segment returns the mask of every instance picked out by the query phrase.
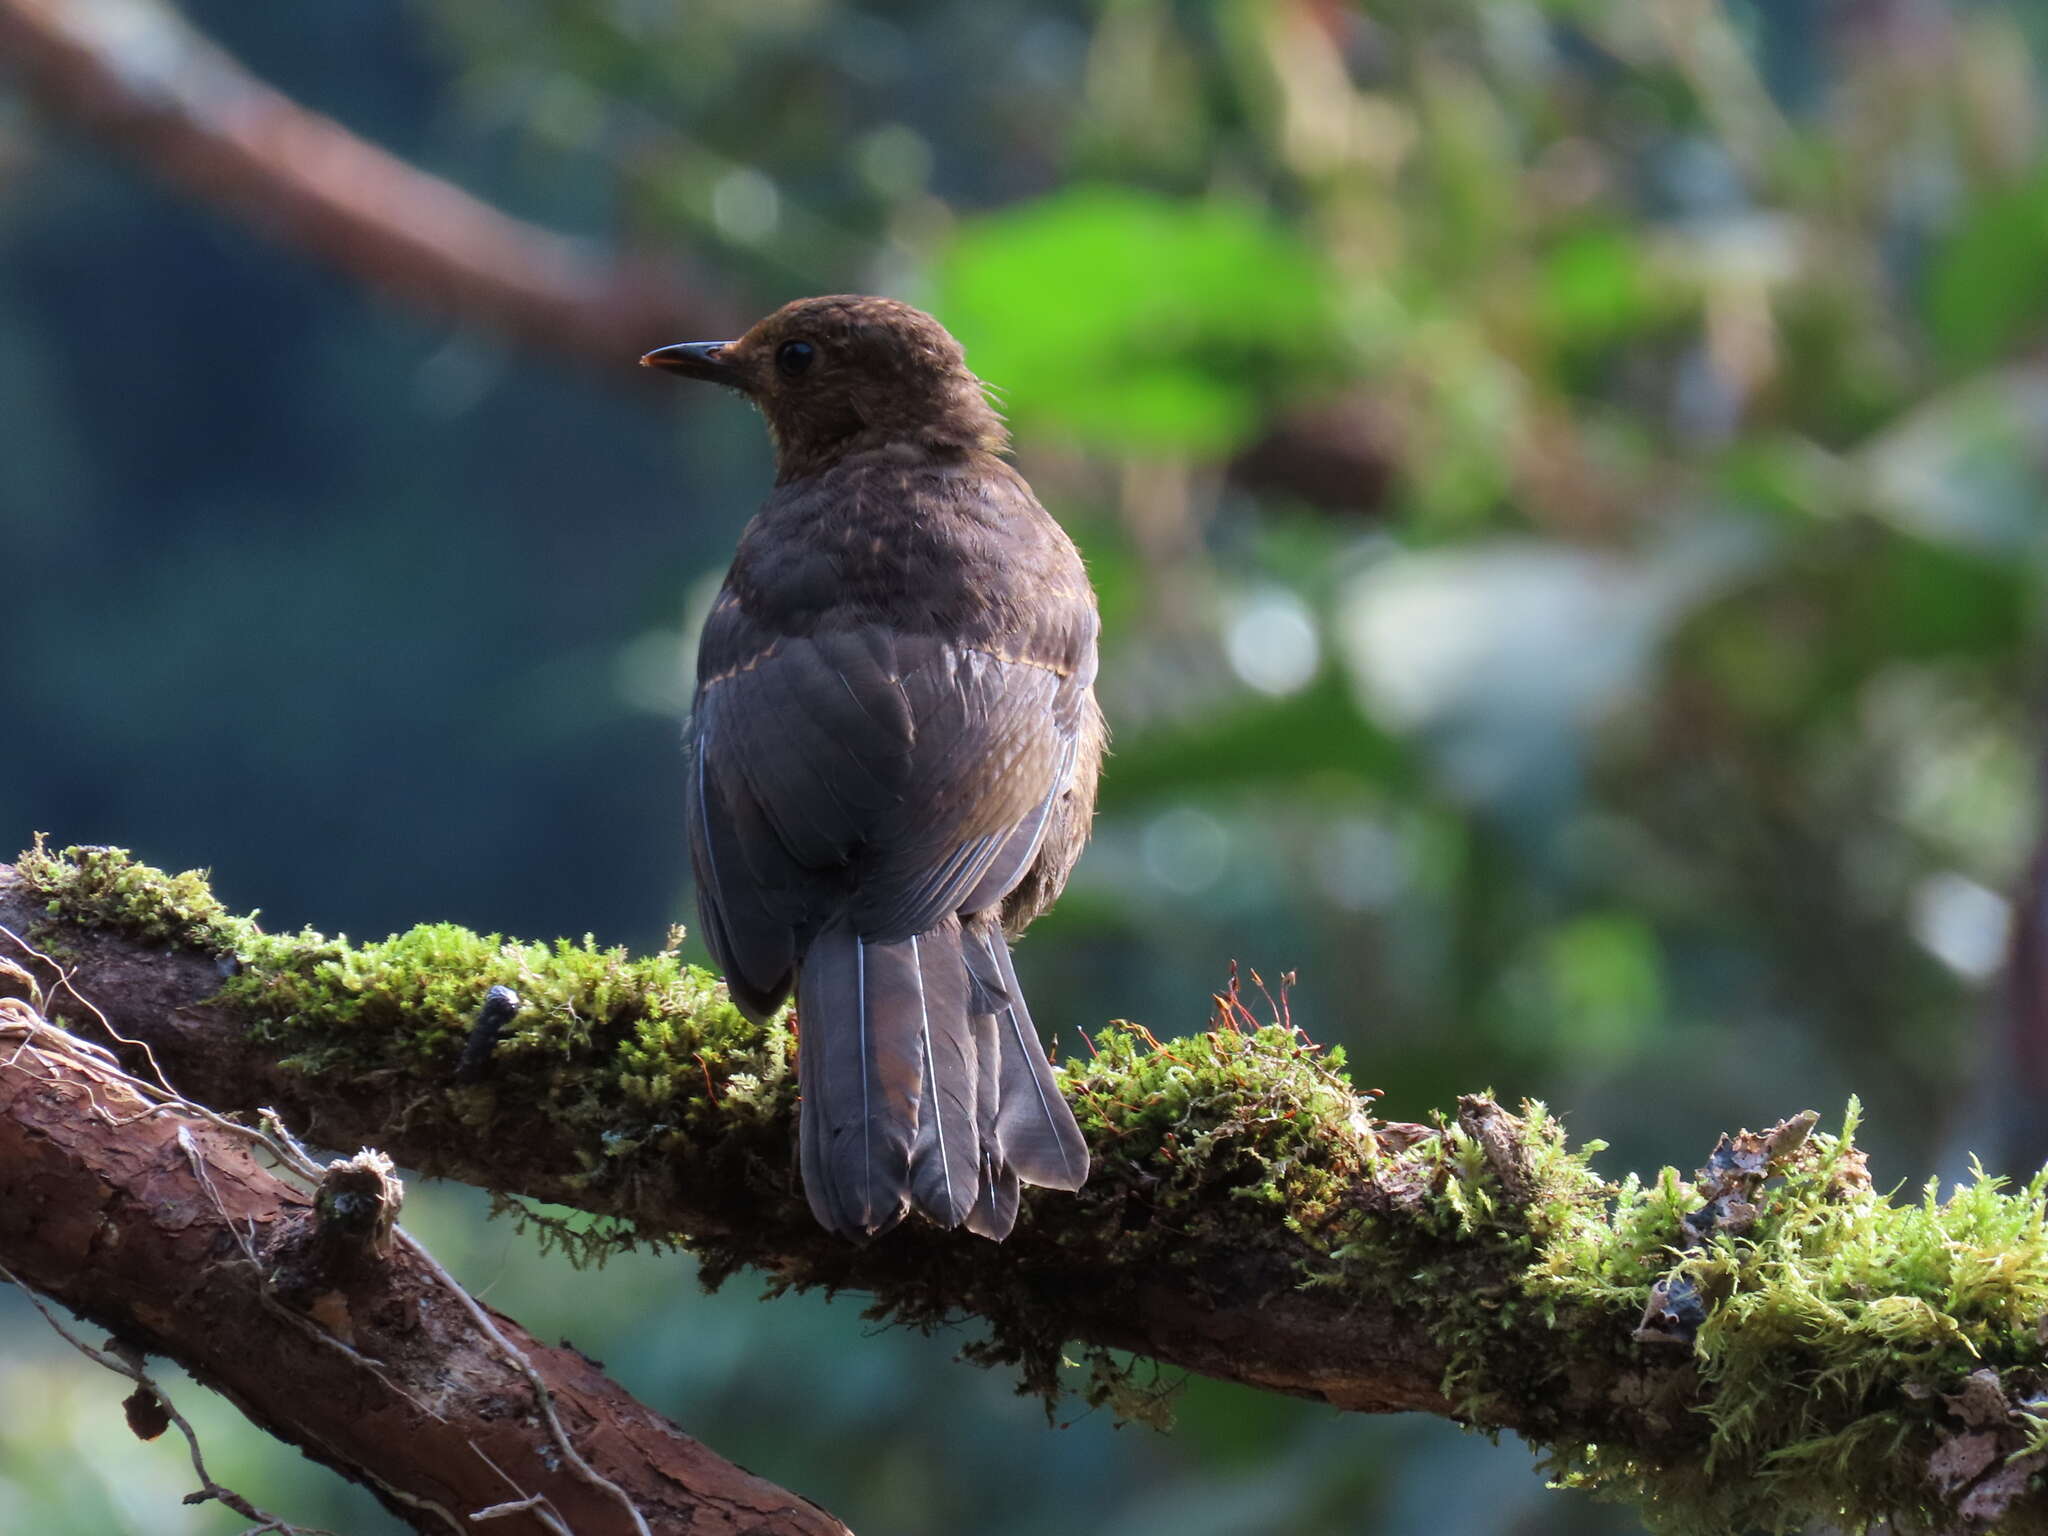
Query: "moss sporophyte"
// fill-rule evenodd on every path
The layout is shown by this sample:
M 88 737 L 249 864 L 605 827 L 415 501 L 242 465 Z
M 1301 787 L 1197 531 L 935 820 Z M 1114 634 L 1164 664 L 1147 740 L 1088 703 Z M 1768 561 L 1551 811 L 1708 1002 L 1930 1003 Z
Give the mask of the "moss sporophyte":
M 1063 1368 L 1070 1314 L 1036 1278 L 1056 1266 L 1103 1294 L 1165 1276 L 1222 1307 L 1252 1269 L 1333 1303 L 1331 1317 L 1394 1317 L 1435 1351 L 1447 1411 L 1482 1431 L 1510 1426 L 1532 1441 L 1556 1481 L 1636 1504 L 1655 1530 L 1688 1533 L 1795 1530 L 1815 1521 L 1850 1528 L 2046 1531 L 2034 1480 L 2047 1459 L 2048 1172 L 2017 1188 L 1980 1172 L 1945 1194 L 1932 1181 L 1911 1200 L 1874 1190 L 1855 1146 L 1854 1102 L 1837 1132 L 1753 1139 L 1752 1158 L 1608 1183 L 1540 1103 L 1509 1113 L 1484 1094 L 1421 1126 L 1383 1121 L 1345 1075 L 1342 1051 L 1316 1048 L 1278 1006 L 1254 1013 L 1233 985 L 1203 1032 L 1170 1041 L 1114 1023 L 1061 1076 L 1098 1170 L 1081 1194 L 1038 1199 L 1023 1246 L 905 1229 L 865 1250 L 805 1246 L 803 1198 L 791 1179 L 795 1036 L 787 1018 L 756 1027 L 734 1009 L 717 977 L 667 951 L 642 958 L 586 940 L 526 943 L 433 923 L 369 944 L 314 933 L 270 934 L 224 909 L 200 873 L 168 875 L 113 849 L 37 847 L 15 866 L 44 913 L 46 946 L 95 931 L 234 959 L 214 1000 L 281 1067 L 339 1093 L 373 1094 L 444 1170 L 489 1184 L 488 1141 L 513 1133 L 561 1158 L 550 1193 L 600 1218 L 548 1218 L 548 1229 L 590 1260 L 628 1241 L 681 1242 L 713 1284 L 746 1265 L 766 1268 L 774 1286 L 854 1285 L 871 1293 L 873 1315 L 928 1328 L 972 1311 L 988 1325 L 967 1355 L 1019 1367 L 1025 1388 L 1055 1397 L 1064 1389 L 1157 1420 L 1162 1400 L 1137 1362 L 1096 1345 Z M 454 1079 L 478 1003 L 500 984 L 520 996 L 482 1084 Z M 681 1236 L 650 1212 L 706 1212 Z M 1655 1338 L 1653 1286 L 1677 1321 Z

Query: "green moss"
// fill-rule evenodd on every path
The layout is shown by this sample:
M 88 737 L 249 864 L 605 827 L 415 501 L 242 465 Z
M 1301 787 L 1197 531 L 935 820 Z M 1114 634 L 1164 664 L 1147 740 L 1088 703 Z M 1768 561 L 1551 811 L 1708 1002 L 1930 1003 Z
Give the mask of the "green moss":
M 16 867 L 55 920 L 232 955 L 238 964 L 218 995 L 291 1070 L 364 1088 L 415 1083 L 397 1113 L 497 1137 L 544 1134 L 582 1163 L 570 1187 L 630 1209 L 635 1181 L 653 1178 L 667 1191 L 675 1153 L 689 1148 L 695 1178 L 759 1178 L 768 1163 L 781 1173 L 795 1101 L 794 1039 L 783 1022 L 758 1028 L 737 1012 L 718 977 L 667 952 L 641 958 L 585 940 L 524 944 L 446 924 L 425 924 L 377 942 L 357 943 L 313 931 L 273 935 L 225 912 L 198 871 L 172 876 L 135 862 L 124 850 L 76 848 L 51 855 L 39 844 Z M 458 1086 L 454 1068 L 485 992 L 501 983 L 518 993 L 522 1006 L 497 1045 L 483 1086 Z M 608 1240 L 629 1241 L 624 1233 L 585 1233 L 577 1246 L 583 1258 L 599 1257 Z
M 252 919 L 231 915 L 210 889 L 205 871 L 192 870 L 172 875 L 136 862 L 124 848 L 73 846 L 51 855 L 39 833 L 33 848 L 20 854 L 15 867 L 24 881 L 44 898 L 49 918 L 93 928 L 108 928 L 149 943 L 195 948 L 217 953 L 233 952 L 255 928 Z
M 1261 1020 L 1231 986 L 1206 1032 L 1162 1043 L 1135 1026 L 1110 1025 L 1064 1079 L 1096 1161 L 1083 1193 L 1034 1201 L 1021 1232 L 1002 1248 L 911 1224 L 865 1250 L 823 1238 L 810 1223 L 793 1175 L 794 1037 L 785 1023 L 748 1024 L 715 977 L 666 953 L 638 959 L 587 940 L 534 945 L 432 924 L 368 945 L 311 933 L 269 935 L 224 911 L 197 874 L 166 876 L 105 848 L 48 853 L 39 845 L 18 867 L 56 920 L 236 956 L 222 999 L 290 1066 L 364 1102 L 409 1152 L 488 1184 L 480 1147 L 543 1148 L 554 1192 L 601 1217 L 528 1215 L 545 1236 L 585 1259 L 668 1230 L 635 1225 L 680 1209 L 704 1214 L 688 1241 L 712 1281 L 747 1264 L 773 1263 L 776 1285 L 856 1285 L 874 1295 L 873 1315 L 929 1329 L 969 1308 L 990 1324 L 968 1356 L 1017 1366 L 1029 1391 L 1073 1390 L 1135 1418 L 1161 1418 L 1164 1399 L 1146 1365 L 1096 1347 L 1067 1364 L 1061 1284 L 1134 1297 L 1163 1274 L 1222 1309 L 1259 1303 L 1277 1275 L 1344 1308 L 1392 1315 L 1434 1344 L 1454 1412 L 1476 1427 L 1513 1425 L 1534 1441 L 1557 1481 L 1636 1504 L 1654 1529 L 1689 1536 L 1805 1527 L 2041 1531 L 2035 1502 L 2011 1507 L 2048 1448 L 2042 1318 L 2048 1315 L 2048 1173 L 2017 1190 L 1985 1176 L 1902 1203 L 1872 1190 L 1854 1146 L 1854 1110 L 1839 1135 L 1811 1135 L 1751 1198 L 1755 1213 L 1695 1240 L 1684 1225 L 1702 1192 L 1674 1170 L 1610 1186 L 1540 1104 L 1511 1115 L 1482 1095 L 1426 1126 L 1391 1125 L 1287 1018 L 1284 995 Z M 523 999 L 480 1085 L 456 1084 L 453 1070 L 479 1002 L 498 983 Z M 1706 1312 L 1691 1342 L 1639 1343 L 1635 1331 L 1654 1282 L 1680 1277 L 1697 1290 Z M 1968 1437 L 1980 1438 L 1968 1477 L 1945 1455 Z
M 1204 1034 L 1161 1042 L 1139 1027 L 1113 1023 L 1091 1042 L 1091 1058 L 1066 1068 L 1067 1092 L 1096 1155 L 1085 1198 L 1046 1213 L 1057 1242 L 1101 1257 L 1108 1276 L 1142 1277 L 1177 1269 L 1199 1286 L 1198 1270 L 1226 1251 L 1239 1263 L 1263 1251 L 1286 1265 L 1302 1288 L 1325 1288 L 1356 1302 L 1406 1310 L 1450 1361 L 1443 1389 L 1470 1420 L 1502 1422 L 1502 1395 L 1514 1393 L 1522 1420 L 1543 1384 L 1510 1378 L 1495 1362 L 1530 1354 L 1514 1337 L 1529 1307 L 1506 1281 L 1532 1263 L 1540 1238 L 1603 1197 L 1604 1185 L 1540 1105 L 1513 1118 L 1484 1098 L 1468 1100 L 1460 1114 L 1494 1137 L 1492 1150 L 1462 1124 L 1389 1128 L 1347 1079 L 1342 1050 L 1324 1051 L 1288 1021 L 1284 994 L 1261 1022 L 1231 984 Z M 1059 1332 L 1033 1338 L 1023 1320 L 997 1315 L 989 1343 L 969 1350 L 975 1358 L 1019 1366 L 1031 1389 L 1050 1392 L 1058 1378 Z M 1090 1402 L 1124 1411 L 1135 1393 L 1157 1418 L 1156 1394 L 1098 1352 L 1086 1355 L 1080 1389 Z M 1540 1372 L 1545 1382 L 1565 1368 L 1561 1360 Z
M 1658 1530 L 1683 1533 L 1799 1529 L 1812 1520 L 1855 1531 L 1888 1521 L 1898 1530 L 1951 1528 L 1955 1512 L 1928 1474 L 1932 1458 L 1967 1428 L 1947 1403 L 1975 1370 L 1991 1368 L 2012 1406 L 2011 1423 L 1979 1427 L 2001 1439 L 2001 1454 L 2024 1452 L 2032 1429 L 2024 1409 L 2044 1384 L 2040 1324 L 2048 1309 L 2048 1171 L 2017 1191 L 1980 1171 L 1944 1199 L 1931 1181 L 1917 1201 L 1901 1204 L 1872 1190 L 1853 1145 L 1854 1103 L 1841 1136 L 1815 1135 L 1760 1203 L 1755 1227 L 1739 1237 L 1720 1236 L 1682 1258 L 1664 1246 L 1687 1204 L 1670 1170 L 1654 1188 L 1625 1184 L 1605 1222 L 1584 1224 L 1544 1251 L 1529 1277 L 1530 1290 L 1555 1305 L 1613 1309 L 1641 1304 L 1645 1277 L 1682 1272 L 1710 1303 L 1695 1345 L 1708 1436 L 1696 1454 L 1652 1463 L 1619 1446 L 1554 1444 L 1549 1463 L 1561 1481 L 1639 1504 Z M 2039 1517 L 2011 1515 L 1967 1529 L 2039 1530 Z
M 1324 1223 L 1370 1166 L 1375 1146 L 1370 1123 L 1342 1070 L 1342 1051 L 1322 1054 L 1288 1027 L 1276 1023 L 1248 1029 L 1224 1027 L 1163 1044 L 1135 1026 L 1113 1025 L 1095 1038 L 1092 1061 L 1068 1069 L 1069 1096 L 1090 1142 L 1112 1148 L 1115 1165 L 1145 1171 L 1151 1196 L 1164 1210 L 1184 1212 L 1195 1223 L 1242 1225 L 1242 1206 L 1270 1213 L 1276 1239 Z
M 700 1176 L 729 1161 L 779 1157 L 795 1105 L 794 1040 L 784 1023 L 755 1027 L 736 1010 L 716 976 L 666 953 L 636 959 L 590 940 L 523 943 L 434 923 L 376 942 L 357 944 L 312 933 L 252 937 L 241 952 L 242 969 L 221 994 L 250 1018 L 255 1036 L 285 1051 L 287 1063 L 307 1072 L 355 1078 L 401 1071 L 440 1084 L 459 1123 L 502 1128 L 506 1114 L 537 1119 L 575 1148 L 583 1163 L 579 1186 L 597 1191 L 664 1171 L 659 1160 L 688 1150 Z M 454 1087 L 450 1075 L 484 995 L 495 984 L 517 992 L 522 1007 L 496 1046 L 486 1086 Z M 597 1236 L 585 1235 L 585 1257 L 602 1247 Z

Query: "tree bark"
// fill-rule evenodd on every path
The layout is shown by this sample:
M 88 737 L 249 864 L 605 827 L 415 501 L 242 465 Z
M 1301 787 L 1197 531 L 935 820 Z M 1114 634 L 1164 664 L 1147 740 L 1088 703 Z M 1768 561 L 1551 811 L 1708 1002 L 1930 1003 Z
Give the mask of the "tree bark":
M 588 1535 L 672 1531 L 842 1536 L 847 1528 L 806 1501 L 730 1464 L 633 1399 L 574 1349 L 544 1347 L 509 1319 L 454 1294 L 448 1276 L 387 1224 L 397 1188 L 370 1155 L 334 1167 L 318 1190 L 308 1191 L 259 1162 L 249 1137 L 200 1112 L 143 1092 L 108 1059 L 17 1006 L 0 1014 L 0 1264 L 21 1281 L 110 1331 L 123 1348 L 171 1357 L 237 1405 L 254 1423 L 369 1489 L 420 1532 L 556 1530 Z M 479 1513 L 525 1501 L 526 1512 L 480 1520 Z

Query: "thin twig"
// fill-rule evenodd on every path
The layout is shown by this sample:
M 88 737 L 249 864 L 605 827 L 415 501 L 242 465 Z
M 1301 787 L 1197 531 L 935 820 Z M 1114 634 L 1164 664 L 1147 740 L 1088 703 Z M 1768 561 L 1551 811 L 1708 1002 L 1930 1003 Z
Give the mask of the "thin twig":
M 472 1439 L 469 1444 L 472 1451 L 521 1497 L 517 1499 L 471 1512 L 469 1519 L 474 1522 L 505 1518 L 515 1513 L 531 1512 L 537 1520 L 562 1536 L 576 1536 L 555 1510 L 549 1509 L 545 1495 L 525 1493 L 516 1480 Z
M 653 1536 L 640 1511 L 627 1492 L 592 1468 L 575 1447 L 558 1419 L 547 1384 L 523 1353 L 510 1343 L 491 1321 L 487 1313 L 420 1244 L 401 1228 L 393 1229 L 420 1264 L 438 1278 L 463 1307 L 477 1327 L 527 1380 L 551 1440 L 577 1475 L 592 1486 L 612 1494 L 628 1513 L 638 1536 Z
M 195 1430 L 175 1406 L 169 1396 L 144 1368 L 89 1345 L 65 1327 L 39 1294 L 1 1263 L 0 1278 L 18 1287 L 58 1335 L 98 1365 L 133 1382 L 155 1400 L 169 1420 L 177 1426 L 186 1440 L 192 1464 L 202 1486 L 196 1495 L 188 1497 L 187 1502 L 218 1501 L 247 1519 L 260 1522 L 255 1530 L 285 1533 L 289 1536 L 335 1536 L 330 1530 L 296 1526 L 255 1506 L 243 1496 L 216 1482 L 206 1467 Z
M 58 985 L 93 1015 L 107 1035 L 118 1044 L 141 1051 L 163 1092 L 176 1096 L 148 1043 L 122 1035 L 101 1010 L 73 985 L 72 972 L 5 925 L 0 925 L 0 934 L 11 940 L 31 957 L 49 966 L 57 975 Z

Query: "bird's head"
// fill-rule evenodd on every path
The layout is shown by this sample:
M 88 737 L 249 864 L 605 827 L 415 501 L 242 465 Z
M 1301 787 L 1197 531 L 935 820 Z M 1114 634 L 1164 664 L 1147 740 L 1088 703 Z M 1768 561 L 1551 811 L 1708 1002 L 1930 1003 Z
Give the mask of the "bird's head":
M 817 472 L 849 452 L 894 442 L 941 448 L 1000 450 L 1007 434 L 956 340 L 932 316 L 899 301 L 866 296 L 836 295 L 795 301 L 772 313 L 734 341 L 683 343 L 659 348 L 640 358 L 643 365 L 726 385 L 748 395 L 763 412 L 776 446 L 781 479 L 786 480 Z

